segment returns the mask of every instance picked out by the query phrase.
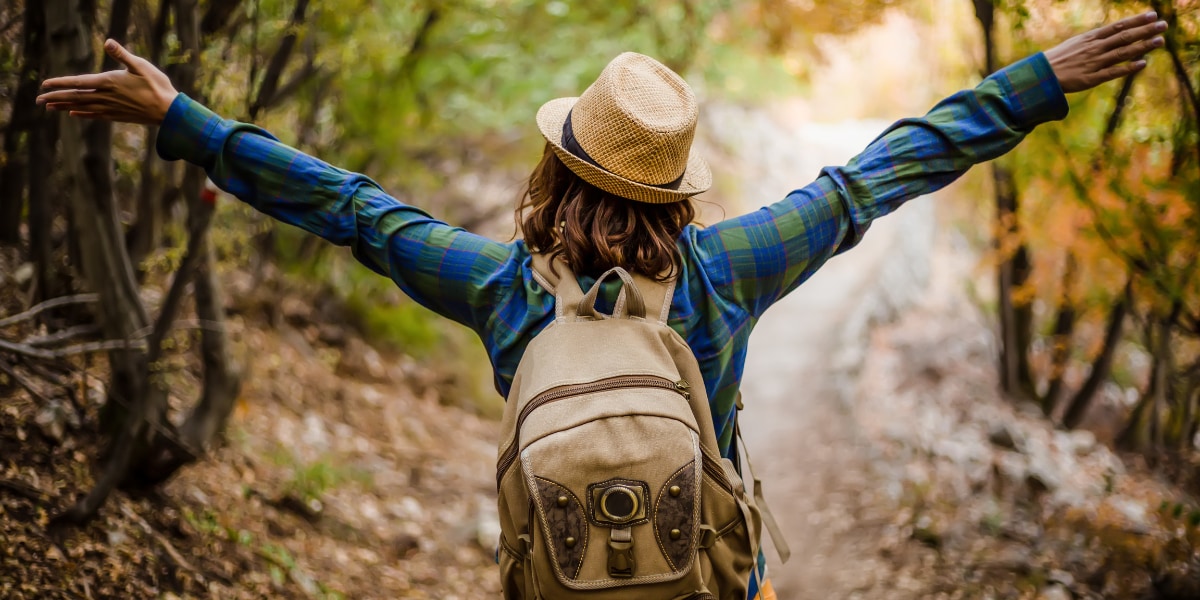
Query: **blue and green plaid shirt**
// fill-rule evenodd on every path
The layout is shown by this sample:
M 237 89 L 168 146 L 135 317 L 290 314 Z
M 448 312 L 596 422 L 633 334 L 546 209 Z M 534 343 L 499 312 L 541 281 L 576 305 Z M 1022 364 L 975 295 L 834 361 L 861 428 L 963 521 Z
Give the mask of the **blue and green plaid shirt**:
M 760 210 L 707 227 L 687 226 L 676 243 L 683 260 L 668 323 L 688 342 L 700 363 L 722 452 L 731 455 L 735 400 L 746 357 L 748 336 L 765 310 L 812 275 L 829 258 L 856 245 L 874 219 L 890 213 L 906 201 L 947 186 L 975 164 L 1000 156 L 1015 147 L 1037 124 L 1066 117 L 1068 106 L 1047 59 L 1038 53 L 991 75 L 974 89 L 961 91 L 937 104 L 925 117 L 898 120 L 846 166 L 825 168 L 815 181 Z M 554 298 L 533 279 L 528 248 L 521 240 L 503 244 L 449 225 L 390 196 L 367 176 L 342 170 L 285 145 L 257 126 L 223 119 L 181 93 L 172 104 L 158 134 L 157 151 L 166 160 L 183 159 L 204 167 L 216 185 L 269 215 L 352 249 L 357 260 L 392 280 L 418 303 L 477 331 L 491 359 L 498 391 L 505 396 L 528 341 L 554 320 Z M 593 281 L 584 277 L 579 283 L 585 290 Z

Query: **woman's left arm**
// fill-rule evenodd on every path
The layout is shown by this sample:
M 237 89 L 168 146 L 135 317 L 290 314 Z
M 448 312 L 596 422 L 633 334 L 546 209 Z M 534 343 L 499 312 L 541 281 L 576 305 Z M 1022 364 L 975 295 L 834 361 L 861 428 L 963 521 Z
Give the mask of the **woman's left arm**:
M 184 160 L 203 167 L 217 186 L 274 218 L 299 227 L 339 245 L 350 247 L 358 260 L 376 272 L 388 276 L 410 297 L 436 312 L 482 332 L 495 307 L 495 296 L 516 271 L 518 249 L 515 244 L 502 244 L 448 225 L 390 196 L 366 176 L 340 169 L 283 144 L 257 126 L 222 118 L 185 95 L 176 93 L 160 70 L 110 41 L 105 49 L 126 65 L 128 70 L 47 80 L 45 88 L 60 90 L 44 94 L 38 101 L 80 117 L 160 124 L 156 150 L 165 160 Z
M 1001 156 L 1019 144 L 1037 125 L 1066 117 L 1068 106 L 1063 93 L 1082 91 L 1146 67 L 1142 55 L 1161 46 L 1165 24 L 1149 12 L 1094 29 L 993 73 L 978 86 L 947 97 L 921 118 L 902 119 L 891 126 L 845 166 L 825 168 L 816 181 L 773 204 L 704 229 L 689 229 L 694 238 L 689 245 L 706 275 L 710 289 L 755 317 L 818 270 L 830 257 L 857 244 L 872 222 L 913 198 L 934 192 L 954 181 L 974 165 Z

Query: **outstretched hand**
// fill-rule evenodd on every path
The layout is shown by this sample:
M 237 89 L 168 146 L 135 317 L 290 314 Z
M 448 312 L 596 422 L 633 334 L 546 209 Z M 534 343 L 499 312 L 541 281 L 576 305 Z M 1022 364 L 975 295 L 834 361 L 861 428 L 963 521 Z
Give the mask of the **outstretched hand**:
M 95 74 L 59 77 L 46 80 L 42 85 L 43 93 L 37 99 L 37 104 L 44 104 L 48 110 L 66 111 L 75 117 L 154 125 L 161 124 L 177 94 L 168 77 L 150 62 L 131 53 L 111 38 L 104 43 L 105 52 L 125 66 L 125 70 L 117 70 Z
M 1109 81 L 1135 73 L 1146 66 L 1146 62 L 1142 57 L 1150 51 L 1163 46 L 1165 40 L 1159 35 L 1167 29 L 1167 23 L 1158 19 L 1154 11 L 1121 20 L 1076 36 L 1045 52 L 1047 58 L 1064 92 L 1069 93 L 1087 90 Z

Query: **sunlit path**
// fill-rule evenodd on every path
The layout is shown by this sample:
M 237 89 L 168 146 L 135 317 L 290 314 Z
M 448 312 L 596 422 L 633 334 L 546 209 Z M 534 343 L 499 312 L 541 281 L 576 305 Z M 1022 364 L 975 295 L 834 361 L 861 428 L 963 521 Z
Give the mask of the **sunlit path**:
M 870 583 L 868 563 L 875 559 L 869 549 L 855 550 L 855 539 L 866 539 L 857 515 L 862 491 L 873 489 L 866 471 L 868 446 L 858 441 L 859 432 L 843 401 L 854 382 L 846 380 L 845 368 L 855 362 L 855 345 L 868 319 L 880 311 L 880 291 L 894 292 L 903 297 L 923 283 L 933 224 L 932 199 L 921 199 L 875 224 L 859 247 L 830 261 L 818 274 L 766 313 L 753 334 L 743 386 L 746 409 L 742 417 L 747 443 L 771 505 L 794 551 L 790 563 L 783 567 L 770 551 L 772 577 L 781 598 L 841 598 Z M 714 127 L 735 120 L 743 124 L 731 136 L 741 163 L 748 166 L 739 185 L 749 209 L 758 198 L 764 204 L 813 179 L 823 165 L 843 164 L 871 141 L 888 123 L 873 121 L 788 126 L 788 119 L 762 112 L 714 106 L 710 114 Z

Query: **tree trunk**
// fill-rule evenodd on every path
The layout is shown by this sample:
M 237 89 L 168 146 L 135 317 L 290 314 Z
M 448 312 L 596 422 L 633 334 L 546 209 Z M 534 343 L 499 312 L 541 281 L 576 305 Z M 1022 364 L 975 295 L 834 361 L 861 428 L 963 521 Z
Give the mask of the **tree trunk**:
M 133 264 L 141 277 L 143 262 L 161 245 L 163 221 L 167 203 L 163 191 L 168 181 L 174 180 L 174 169 L 156 156 L 155 144 L 158 128 L 150 125 L 146 128 L 145 145 L 141 165 L 139 186 L 136 197 L 136 219 L 127 236 L 127 247 Z M 150 29 L 148 60 L 155 64 L 161 64 L 168 19 L 172 5 L 172 0 L 160 0 L 159 10 Z
M 63 194 L 67 196 L 71 213 L 72 238 L 80 249 L 76 257 L 88 287 L 100 295 L 100 327 L 108 339 L 132 340 L 148 325 L 149 319 L 141 302 L 118 222 L 112 194 L 110 132 L 93 124 L 85 129 L 77 119 L 60 115 L 59 122 L 63 155 Z M 138 447 L 148 443 L 165 413 L 165 396 L 149 393 L 155 386 L 146 385 L 147 355 L 135 350 L 115 350 L 108 355 L 112 377 L 103 419 L 113 435 L 103 476 L 84 499 L 54 520 L 54 525 L 84 522 L 92 517 L 113 489 L 126 475 L 129 462 Z M 46 0 L 44 5 L 49 43 L 49 65 L 52 76 L 93 71 L 95 65 L 91 47 L 92 4 L 86 0 Z
M 997 272 L 1001 349 L 1000 357 L 1002 389 L 1010 395 L 1027 399 L 1036 398 L 1036 391 L 1028 359 L 1028 351 L 1031 343 L 1033 322 L 1031 305 L 1028 301 L 1014 302 L 1014 294 L 1026 284 L 1031 269 L 1027 249 L 1023 242 L 1018 243 L 1012 255 L 1002 259 Z M 992 166 L 996 193 L 997 218 L 1001 224 L 1012 223 L 1011 230 L 999 232 L 1000 236 L 1019 235 L 1019 228 L 1017 224 L 1018 198 L 1012 173 L 999 163 Z
M 1117 438 L 1117 446 L 1126 450 L 1144 452 L 1161 449 L 1163 438 L 1162 414 L 1167 402 L 1167 396 L 1169 389 L 1171 327 L 1161 319 L 1154 319 L 1148 326 L 1150 330 L 1149 338 L 1152 357 L 1151 371 L 1147 388 L 1134 410 L 1126 427 Z
M 1003 258 L 997 272 L 1000 342 L 999 368 L 1001 387 L 1008 394 L 1029 399 L 1037 398 L 1028 359 L 1028 351 L 1032 334 L 1032 311 L 1028 302 L 1018 306 L 1013 304 L 1013 292 L 1025 284 L 1030 270 L 1028 255 L 1025 245 L 1019 242 L 1012 256 Z M 996 221 L 1006 227 L 998 236 L 1018 233 L 1018 195 L 1015 182 L 1010 171 L 998 162 L 992 164 L 992 170 L 996 200 Z M 981 27 L 984 39 L 984 74 L 989 75 L 998 69 L 998 62 L 995 38 L 995 0 L 972 0 L 977 20 Z M 1002 242 L 998 238 L 995 242 L 998 246 Z
M 203 388 L 200 399 L 179 430 L 179 440 L 161 440 L 158 448 L 145 456 L 149 461 L 138 469 L 140 483 L 152 484 L 164 481 L 182 466 L 196 460 L 213 438 L 222 432 L 236 401 L 240 388 L 240 373 L 230 358 L 228 337 L 226 333 L 223 299 L 215 274 L 211 245 L 207 235 L 214 207 L 202 198 L 201 193 L 206 178 L 202 169 L 190 165 L 185 167 L 182 189 L 189 211 L 189 246 L 186 266 L 190 270 L 193 258 L 195 266 L 194 284 L 197 318 L 206 325 L 201 330 L 201 357 L 204 370 Z M 181 92 L 197 97 L 196 82 L 199 52 L 199 30 L 196 20 L 196 0 L 177 0 L 176 8 L 178 37 L 182 48 L 191 59 L 178 65 L 176 84 Z M 177 277 L 186 276 L 182 269 Z
M 1063 276 L 1063 289 L 1052 335 L 1051 366 L 1051 377 L 1041 403 L 1044 414 L 1048 417 L 1052 416 L 1062 391 L 1064 377 L 1070 355 L 1071 341 L 1076 319 L 1076 312 L 1072 297 L 1072 292 L 1076 275 L 1076 260 L 1074 254 L 1068 250 L 1066 258 L 1066 264 Z
M 1106 327 L 1103 345 L 1099 354 L 1093 362 L 1090 373 L 1084 383 L 1073 396 L 1063 417 L 1064 426 L 1071 429 L 1079 426 L 1085 416 L 1093 398 L 1103 382 L 1108 378 L 1116 348 L 1120 340 L 1130 301 L 1130 288 L 1127 283 L 1123 297 L 1116 302 L 1110 312 Z
M 21 148 L 22 140 L 27 147 L 36 114 L 42 110 L 34 105 L 41 78 L 41 64 L 45 31 L 43 12 L 32 4 L 25 7 L 22 42 L 22 62 L 17 90 L 13 99 L 12 113 L 4 135 L 3 152 L 8 159 L 0 170 L 0 244 L 17 244 L 20 240 L 19 232 L 26 187 L 26 175 L 29 165 L 22 157 Z

